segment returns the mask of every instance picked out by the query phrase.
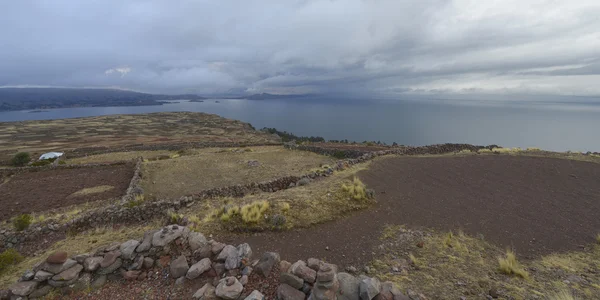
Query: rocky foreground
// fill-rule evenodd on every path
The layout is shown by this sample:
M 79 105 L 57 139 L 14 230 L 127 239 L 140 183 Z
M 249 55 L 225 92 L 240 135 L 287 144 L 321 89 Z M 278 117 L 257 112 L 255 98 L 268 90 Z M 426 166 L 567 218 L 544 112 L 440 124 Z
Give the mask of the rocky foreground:
M 163 281 L 174 281 L 175 287 L 198 286 L 204 283 L 200 289 L 190 291 L 182 298 L 193 299 L 259 300 L 264 299 L 301 300 L 308 298 L 314 300 L 336 299 L 351 300 L 388 300 L 425 299 L 425 297 L 410 291 L 410 299 L 390 282 L 381 283 L 378 279 L 361 275 L 357 277 L 348 273 L 338 271 L 337 266 L 314 258 L 293 263 L 281 260 L 278 253 L 266 252 L 253 261 L 251 246 L 245 243 L 236 247 L 207 239 L 203 234 L 192 231 L 186 226 L 170 225 L 158 230 L 146 232 L 141 240 L 118 242 L 100 248 L 94 253 L 69 256 L 66 251 L 55 252 L 23 274 L 21 278 L 7 290 L 0 291 L 0 299 L 36 299 L 50 295 L 92 295 L 94 290 L 100 289 L 108 282 L 128 282 L 133 287 L 137 282 L 155 280 L 161 277 Z M 127 299 L 145 299 L 145 296 L 128 294 Z

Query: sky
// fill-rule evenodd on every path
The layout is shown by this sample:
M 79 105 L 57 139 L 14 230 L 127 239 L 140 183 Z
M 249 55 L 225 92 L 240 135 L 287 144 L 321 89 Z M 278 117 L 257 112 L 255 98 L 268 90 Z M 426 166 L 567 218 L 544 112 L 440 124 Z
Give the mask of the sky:
M 0 2 L 0 86 L 114 87 L 155 93 L 240 94 L 266 93 L 285 94 L 320 93 L 401 95 L 406 94 L 514 94 L 599 96 L 600 90 L 600 0 L 331 0 L 327 1 L 237 0 L 200 1 L 128 0 L 20 0 Z

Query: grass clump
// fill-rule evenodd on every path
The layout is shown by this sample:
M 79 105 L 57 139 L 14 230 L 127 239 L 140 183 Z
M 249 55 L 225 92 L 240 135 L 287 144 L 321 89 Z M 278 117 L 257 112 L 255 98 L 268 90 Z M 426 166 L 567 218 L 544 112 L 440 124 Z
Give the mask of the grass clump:
M 596 236 L 596 241 L 599 245 L 600 243 L 600 234 L 599 232 Z
M 361 180 L 356 177 L 355 176 L 352 182 L 352 183 L 347 185 L 346 183 L 342 184 L 342 191 L 348 196 L 353 199 L 357 201 L 363 201 L 369 198 L 367 194 L 367 190 L 365 185 Z
M 21 214 L 13 219 L 12 223 L 14 228 L 18 231 L 22 231 L 28 228 L 33 221 L 33 217 L 31 215 L 27 214 Z
M 28 164 L 31 159 L 30 154 L 27 152 L 20 152 L 16 154 L 15 155 L 11 160 L 11 165 L 18 167 L 24 166 Z
M 242 206 L 241 211 L 241 216 L 244 223 L 258 223 L 261 219 L 263 215 L 270 207 L 269 202 L 262 200 L 264 201 L 258 201 Z
M 573 294 L 568 291 L 564 289 L 561 289 L 560 291 L 556 293 L 549 296 L 548 299 L 551 300 L 575 300 L 578 299 L 574 297 Z
M 124 206 L 130 208 L 136 207 L 141 205 L 145 202 L 145 198 L 144 195 L 135 195 L 134 199 L 130 201 L 126 202 Z
M 69 198 L 74 197 L 84 196 L 88 195 L 93 194 L 103 193 L 111 190 L 114 189 L 114 186 L 108 185 L 99 185 L 101 186 L 97 186 L 88 188 L 84 188 L 80 190 L 75 192 L 68 196 Z
M 507 250 L 506 257 L 498 257 L 499 267 L 499 272 L 509 275 L 514 275 L 521 278 L 525 279 L 529 279 L 529 274 L 520 264 L 517 260 L 516 256 L 512 250 Z
M 0 254 L 0 274 L 9 266 L 16 264 L 24 260 L 24 257 L 14 249 L 11 248 L 6 250 L 1 253 Z

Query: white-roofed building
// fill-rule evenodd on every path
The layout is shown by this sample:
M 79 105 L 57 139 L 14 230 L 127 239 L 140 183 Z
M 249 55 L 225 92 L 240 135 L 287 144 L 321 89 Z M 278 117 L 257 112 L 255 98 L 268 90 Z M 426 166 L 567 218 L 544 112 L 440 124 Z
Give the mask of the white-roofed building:
M 60 152 L 47 152 L 49 153 L 45 153 L 40 156 L 39 160 L 44 160 L 49 159 L 58 158 L 64 155 L 64 153 Z

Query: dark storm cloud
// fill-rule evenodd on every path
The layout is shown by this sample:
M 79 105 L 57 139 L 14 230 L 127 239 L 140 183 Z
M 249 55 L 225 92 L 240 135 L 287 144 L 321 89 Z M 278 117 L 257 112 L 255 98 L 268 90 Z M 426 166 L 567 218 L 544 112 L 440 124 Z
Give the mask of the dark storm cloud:
M 303 93 L 339 92 L 387 93 L 426 92 L 468 93 L 475 92 L 505 93 L 600 94 L 598 59 L 600 55 L 600 4 L 596 1 L 507 0 L 499 1 L 459 0 L 403 1 L 387 0 L 309 1 L 123 1 L 117 0 L 91 1 L 66 0 L 46 1 L 21 1 L 0 2 L 0 38 L 0 86 L 108 86 L 154 92 L 180 93 L 184 92 L 211 93 L 244 92 Z

